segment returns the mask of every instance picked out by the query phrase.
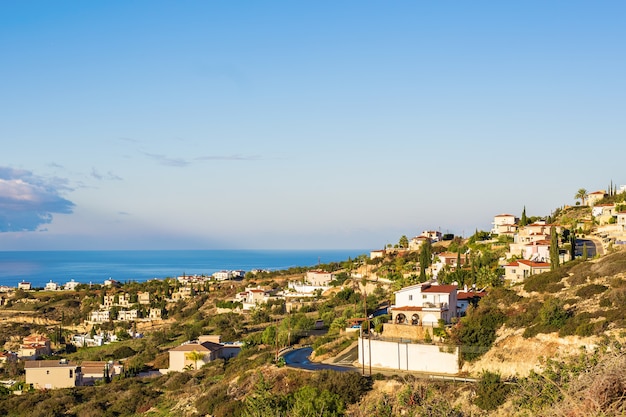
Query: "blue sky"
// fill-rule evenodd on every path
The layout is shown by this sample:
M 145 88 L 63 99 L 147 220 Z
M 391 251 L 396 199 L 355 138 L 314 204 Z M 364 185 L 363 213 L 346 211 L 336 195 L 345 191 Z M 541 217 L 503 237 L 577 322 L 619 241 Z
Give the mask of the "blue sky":
M 140 1 L 7 1 L 0 3 L 0 250 L 97 249 L 335 248 L 374 249 L 427 229 L 469 235 L 476 229 L 489 229 L 494 215 L 502 213 L 546 215 L 556 208 L 573 202 L 579 187 L 592 191 L 626 183 L 624 167 L 626 115 L 626 2 L 538 2 L 315 1 L 305 2 Z

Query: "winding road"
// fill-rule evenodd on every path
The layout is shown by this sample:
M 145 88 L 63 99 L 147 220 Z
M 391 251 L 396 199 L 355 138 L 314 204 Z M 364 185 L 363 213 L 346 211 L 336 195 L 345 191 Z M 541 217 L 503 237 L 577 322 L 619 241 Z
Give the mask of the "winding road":
M 287 366 L 302 369 L 314 371 L 325 370 L 331 370 L 343 372 L 358 371 L 357 369 L 351 366 L 341 366 L 321 363 L 311 362 L 309 358 L 313 350 L 310 346 L 304 348 L 294 349 L 284 354 L 283 357 Z

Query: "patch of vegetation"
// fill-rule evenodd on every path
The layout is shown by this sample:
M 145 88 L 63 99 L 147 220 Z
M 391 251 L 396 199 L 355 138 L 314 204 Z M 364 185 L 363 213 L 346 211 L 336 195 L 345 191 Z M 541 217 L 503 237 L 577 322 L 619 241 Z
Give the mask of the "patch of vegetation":
M 565 268 L 559 268 L 555 270 L 527 277 L 523 285 L 524 290 L 529 292 L 552 293 L 559 291 L 565 286 L 559 282 L 568 275 Z
M 596 284 L 591 284 L 580 288 L 576 291 L 576 295 L 580 297 L 585 298 L 591 297 L 595 295 L 600 294 L 608 290 L 607 286 Z
M 487 371 L 484 371 L 481 376 L 476 388 L 476 398 L 474 399 L 474 403 L 483 410 L 495 410 L 505 402 L 512 387 L 503 383 L 500 374 Z
M 504 313 L 498 308 L 485 303 L 478 306 L 478 308 L 472 308 L 468 310 L 468 314 L 460 320 L 459 324 L 453 328 L 451 335 L 451 341 L 456 344 L 461 345 L 461 355 L 463 360 L 471 361 L 477 359 L 490 349 L 496 337 L 496 331 L 506 320 Z

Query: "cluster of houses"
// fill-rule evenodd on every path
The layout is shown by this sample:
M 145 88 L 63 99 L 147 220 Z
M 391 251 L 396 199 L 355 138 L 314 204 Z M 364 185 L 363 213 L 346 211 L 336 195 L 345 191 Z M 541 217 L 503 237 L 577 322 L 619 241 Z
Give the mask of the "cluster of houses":
M 92 385 L 100 380 L 107 379 L 123 374 L 124 370 L 123 364 L 118 361 L 84 361 L 80 362 L 63 359 L 39 359 L 43 356 L 51 355 L 50 339 L 45 336 L 39 335 L 33 335 L 23 338 L 19 352 L 0 352 L 0 365 L 20 359 L 24 361 L 25 383 L 36 389 L 53 389 Z M 176 371 L 180 372 L 192 369 L 198 369 L 204 365 L 217 359 L 229 359 L 236 356 L 240 351 L 242 343 L 222 343 L 220 335 L 203 335 L 196 340 L 185 343 L 169 351 L 169 367 L 159 371 L 163 373 Z
M 107 322 L 113 319 L 111 312 L 113 307 L 118 307 L 116 321 L 133 321 L 139 319 L 139 313 L 137 308 L 131 308 L 134 304 L 149 306 L 151 302 L 151 296 L 149 292 L 138 292 L 136 296 L 137 300 L 133 300 L 130 294 L 125 293 L 104 295 L 99 309 L 91 312 L 88 321 L 92 323 L 100 323 Z M 158 308 L 149 308 L 146 320 L 161 320 L 162 310 Z
M 96 381 L 106 378 L 111 378 L 123 372 L 123 366 L 118 362 L 85 361 L 78 363 L 63 359 L 47 360 L 39 360 L 43 357 L 50 356 L 52 352 L 50 339 L 43 335 L 36 334 L 24 337 L 17 352 L 0 352 L 0 365 L 4 366 L 8 362 L 14 362 L 19 359 L 24 361 L 25 379 L 26 384 L 38 389 L 47 389 L 64 388 L 85 385 L 93 385 Z

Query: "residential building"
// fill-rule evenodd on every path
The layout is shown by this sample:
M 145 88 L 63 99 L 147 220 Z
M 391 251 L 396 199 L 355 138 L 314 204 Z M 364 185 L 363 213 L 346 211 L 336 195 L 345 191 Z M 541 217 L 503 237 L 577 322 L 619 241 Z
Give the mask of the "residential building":
M 199 337 L 197 341 L 186 343 L 170 350 L 169 355 L 170 362 L 167 372 L 176 371 L 181 372 L 188 369 L 198 369 L 208 363 L 217 359 L 228 359 L 234 357 L 240 352 L 241 344 L 226 344 L 221 342 L 221 337 L 216 335 L 205 335 Z
M 49 280 L 51 281 L 45 284 L 44 290 L 49 291 L 56 291 L 59 289 L 59 285 L 51 280 Z
M 80 285 L 81 284 L 73 279 L 65 283 L 64 288 L 65 290 L 74 291 L 78 285 Z
M 491 232 L 491 233 L 495 235 L 510 235 L 514 234 L 517 230 L 517 226 L 519 219 L 513 215 L 509 214 L 502 214 L 494 216 L 493 226 Z
M 119 321 L 132 321 L 137 319 L 138 317 L 138 311 L 137 309 L 134 309 L 130 310 L 121 310 L 118 312 L 117 319 Z
M 587 205 L 590 206 L 595 206 L 596 203 L 601 200 L 605 197 L 607 196 L 607 194 L 605 190 L 599 190 L 601 191 L 596 191 L 588 194 L 587 197 Z
M 433 243 L 441 241 L 442 239 L 443 234 L 439 231 L 430 231 L 426 230 L 428 231 L 423 231 L 421 235 L 430 238 Z
M 233 278 L 233 276 L 232 271 L 221 270 L 223 271 L 218 271 L 212 274 L 213 278 L 218 281 L 223 281 L 228 280 Z
M 138 292 L 137 296 L 138 302 L 141 305 L 149 305 L 150 303 L 150 293 L 148 292 Z
M 109 310 L 98 310 L 96 311 L 92 311 L 90 314 L 90 321 L 93 322 L 108 322 L 110 319 L 110 314 Z
M 370 259 L 383 258 L 385 257 L 386 251 L 384 250 L 372 250 L 374 251 L 370 251 Z
M 619 211 L 621 212 L 617 213 L 617 225 L 622 227 L 622 230 L 626 232 L 626 211 Z
M 483 291 L 472 289 L 468 289 L 466 286 L 464 289 L 457 292 L 457 313 L 459 317 L 464 316 L 467 310 L 470 305 L 476 306 L 479 302 L 487 293 Z
M 52 352 L 50 339 L 45 336 L 36 334 L 30 336 L 24 337 L 22 342 L 18 351 L 18 357 L 26 359 L 33 359 L 33 360 L 45 355 L 50 355 Z
M 17 354 L 13 352 L 4 351 L 0 351 L 0 367 L 4 366 L 7 362 L 15 362 L 17 359 Z
M 334 280 L 335 278 L 334 274 L 332 273 L 321 270 L 314 270 L 310 271 L 307 271 L 306 276 L 306 282 L 313 286 L 328 286 L 330 282 Z
M 125 293 L 123 294 L 119 294 L 117 305 L 121 307 L 127 307 L 131 306 L 131 298 L 130 294 Z
M 435 280 L 422 283 L 403 288 L 395 292 L 395 305 L 390 308 L 392 315 L 392 323 L 397 324 L 405 324 L 425 326 L 437 326 L 440 319 L 443 319 L 446 323 L 450 323 L 453 317 L 457 317 L 457 285 L 439 285 Z
M 454 270 L 458 267 L 457 263 L 460 258 L 460 267 L 466 264 L 467 258 L 465 254 L 461 254 L 450 252 L 443 252 L 435 255 L 444 266 L 447 266 Z
M 162 317 L 162 310 L 159 308 L 150 308 L 149 310 L 149 314 L 148 318 L 152 320 L 160 320 Z
M 504 264 L 505 274 L 505 279 L 510 281 L 513 283 L 524 281 L 529 276 L 550 271 L 550 264 L 546 262 L 537 262 L 526 260 L 518 260 L 505 265 Z
M 177 292 L 172 293 L 171 297 L 172 301 L 176 302 L 182 300 L 190 298 L 192 293 L 192 289 L 191 286 L 183 286 L 185 287 L 180 287 Z
M 17 288 L 19 289 L 26 290 L 26 291 L 31 290 L 31 284 L 30 282 L 22 281 L 18 284 Z
M 31 384 L 36 389 L 52 389 L 73 387 L 82 385 L 82 378 L 81 367 L 76 363 L 63 359 L 59 360 L 26 361 L 24 364 L 25 372 L 25 380 L 26 384 Z
M 422 234 L 422 235 L 414 237 L 409 241 L 408 249 L 414 251 L 419 250 L 422 245 L 426 242 L 431 242 L 432 240 L 431 238 Z
M 103 285 L 107 287 L 114 287 L 119 285 L 119 282 L 111 278 L 104 280 Z
M 617 213 L 615 204 L 598 204 L 592 207 L 592 215 L 599 225 L 610 224 L 611 220 L 615 218 Z
M 551 242 L 548 240 L 541 240 L 526 244 L 522 248 L 522 257 L 527 260 L 538 262 L 550 262 L 550 248 Z
M 270 299 L 272 291 L 267 289 L 263 289 L 259 287 L 248 287 L 243 291 L 237 294 L 234 301 L 243 303 L 243 310 L 249 310 L 259 304 L 265 303 Z
M 123 373 L 124 369 L 123 365 L 118 361 L 83 361 L 81 364 L 82 381 L 81 385 L 86 386 L 92 385 L 96 382 L 102 380 L 108 376 L 110 378 L 121 375 Z

